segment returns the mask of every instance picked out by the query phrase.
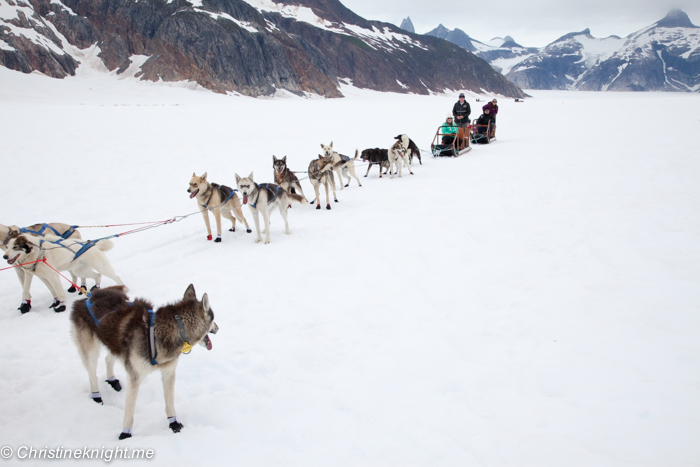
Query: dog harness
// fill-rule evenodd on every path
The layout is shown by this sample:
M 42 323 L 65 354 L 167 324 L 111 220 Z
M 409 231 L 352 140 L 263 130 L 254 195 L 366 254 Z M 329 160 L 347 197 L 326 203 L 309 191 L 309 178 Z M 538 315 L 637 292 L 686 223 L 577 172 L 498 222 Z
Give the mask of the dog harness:
M 274 195 L 272 199 L 267 201 L 269 203 L 275 200 L 279 193 L 279 186 L 275 184 L 264 183 L 259 185 L 255 184 L 259 192 L 261 186 L 262 187 L 271 192 L 272 192 L 274 188 Z M 259 198 L 259 193 L 256 199 L 255 203 L 251 203 L 250 205 L 254 208 L 256 208 L 257 202 Z
M 37 231 L 35 231 L 25 227 L 19 229 L 19 234 L 26 233 L 34 234 L 40 236 L 44 236 L 45 229 L 50 229 L 55 235 L 60 237 L 66 239 L 72 235 L 76 230 L 78 226 L 70 226 L 68 230 L 61 234 L 55 229 L 48 224 L 44 223 L 41 228 Z M 2 244 L 6 246 L 12 235 L 12 233 L 9 229 L 6 237 Z
M 18 231 L 21 233 L 28 233 L 37 235 L 44 236 L 44 232 L 49 229 L 57 236 L 62 237 L 60 238 L 66 239 L 72 235 L 76 230 L 77 226 L 70 226 L 68 230 L 67 230 L 61 234 L 54 228 L 48 224 L 44 223 L 38 231 L 34 231 L 28 228 L 22 228 Z
M 100 320 L 96 317 L 92 310 L 93 305 L 91 301 L 92 293 L 88 293 L 86 303 L 85 301 L 86 308 L 90 316 L 93 320 L 95 322 L 95 326 L 99 328 L 99 324 Z M 127 305 L 132 306 L 135 304 L 132 302 L 126 302 Z M 113 312 L 115 312 L 119 310 L 115 310 L 107 314 L 115 313 Z
M 67 249 L 74 253 L 74 257 L 71 262 L 75 261 L 77 258 L 83 254 L 89 249 L 96 245 L 99 240 L 88 240 L 83 243 L 81 247 L 77 252 L 73 252 L 68 246 L 62 244 L 62 242 L 65 238 L 60 239 L 56 241 L 40 240 L 39 247 L 42 248 L 44 243 L 49 243 L 57 245 Z
M 224 206 L 233 196 L 237 190 L 224 185 L 219 185 L 215 183 L 212 183 L 211 186 L 212 191 L 206 203 L 200 205 L 206 209 L 209 209 L 209 203 L 214 193 L 214 189 L 218 190 L 220 194 L 227 196 L 225 200 L 219 205 Z
M 155 313 L 152 309 L 148 309 L 149 317 L 149 324 L 148 341 L 150 360 L 151 365 L 157 365 L 158 363 L 156 359 L 157 357 L 157 350 L 155 344 L 154 323 L 155 325 Z

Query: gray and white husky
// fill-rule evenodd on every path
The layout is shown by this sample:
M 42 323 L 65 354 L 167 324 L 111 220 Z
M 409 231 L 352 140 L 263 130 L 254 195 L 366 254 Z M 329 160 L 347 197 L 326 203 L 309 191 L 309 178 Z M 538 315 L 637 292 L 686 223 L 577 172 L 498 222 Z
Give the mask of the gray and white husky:
M 331 159 L 319 155 L 318 158 L 311 161 L 308 168 L 308 173 L 309 179 L 314 187 L 315 193 L 315 199 L 310 203 L 312 204 L 316 203 L 316 209 L 321 209 L 319 190 L 320 185 L 324 185 L 326 193 L 326 209 L 330 211 L 331 207 L 329 200 L 329 186 L 332 186 L 334 202 L 339 202 L 338 201 L 335 189 L 335 183 L 333 173 L 333 164 Z
M 0 249 L 6 252 L 6 246 L 10 239 L 24 232 L 31 232 L 37 235 L 42 236 L 46 234 L 54 234 L 63 238 L 78 239 L 82 238 L 80 232 L 73 226 L 62 223 L 46 223 L 42 224 L 36 224 L 21 228 L 17 226 L 6 226 L 0 223 Z M 28 299 L 23 299 L 18 309 L 23 314 L 31 310 L 31 296 L 29 292 L 33 276 L 32 274 L 25 273 L 24 269 L 19 266 L 14 268 L 23 289 L 25 289 L 25 281 L 28 283 L 26 287 Z M 77 278 L 71 271 L 71 279 L 74 284 L 79 284 L 86 287 L 85 279 L 81 278 Z M 72 293 L 78 291 L 72 284 L 67 291 Z
M 66 310 L 65 302 L 66 298 L 60 283 L 60 277 L 56 271 L 69 271 L 78 276 L 92 278 L 96 283 L 96 287 L 100 287 L 102 275 L 109 277 L 122 286 L 122 280 L 117 276 L 104 252 L 110 250 L 114 244 L 109 240 L 102 240 L 95 242 L 87 242 L 48 235 L 42 237 L 26 234 L 22 234 L 8 240 L 3 258 L 11 265 L 17 264 L 21 266 L 25 273 L 37 276 L 42 280 L 53 294 L 54 301 L 50 308 L 57 312 L 61 312 Z M 30 282 L 25 280 L 22 295 L 23 300 L 29 300 L 29 288 Z
M 124 365 L 128 378 L 123 426 L 119 439 L 131 438 L 136 400 L 141 382 L 150 372 L 161 370 L 167 416 L 171 430 L 177 434 L 184 426 L 177 419 L 174 404 L 174 388 L 177 364 L 181 353 L 188 353 L 197 342 L 211 351 L 212 344 L 207 333 L 215 334 L 218 330 L 207 294 L 203 294 L 201 302 L 197 300 L 194 287 L 191 283 L 186 290 L 182 300 L 156 309 L 149 301 L 138 298 L 130 302 L 125 292 L 127 287 L 117 286 L 95 290 L 89 297 L 75 302 L 70 316 L 72 335 L 83 363 L 88 373 L 91 395 L 95 402 L 102 404 L 102 397 L 99 389 L 96 369 L 101 346 L 106 346 L 107 383 L 116 391 L 121 391 L 121 384 L 114 374 L 114 365 L 117 358 Z
M 290 194 L 283 188 L 276 184 L 269 183 L 257 184 L 253 178 L 253 172 L 247 177 L 243 178 L 236 174 L 237 189 L 243 198 L 243 203 L 248 205 L 254 218 L 257 236 L 255 242 L 257 243 L 262 241 L 258 213 L 262 213 L 266 238 L 264 244 L 270 243 L 270 211 L 277 207 L 285 223 L 285 234 L 290 235 L 287 216 L 287 209 L 291 201 L 296 201 L 303 205 L 309 202 L 303 197 L 296 194 Z
M 273 155 L 273 170 L 274 180 L 276 184 L 283 188 L 289 193 L 294 194 L 298 191 L 303 197 L 305 197 L 298 178 L 287 166 L 287 156 L 285 156 L 280 159 Z
M 331 159 L 334 166 L 333 168 L 337 174 L 340 184 L 340 189 L 343 190 L 343 179 L 342 176 L 346 177 L 348 181 L 344 186 L 348 187 L 351 180 L 351 176 L 355 178 L 359 186 L 362 186 L 355 172 L 355 163 L 359 157 L 359 150 L 356 149 L 355 156 L 354 158 L 342 155 L 333 150 L 333 142 L 331 141 L 330 145 L 321 144 L 323 152 L 323 156 Z

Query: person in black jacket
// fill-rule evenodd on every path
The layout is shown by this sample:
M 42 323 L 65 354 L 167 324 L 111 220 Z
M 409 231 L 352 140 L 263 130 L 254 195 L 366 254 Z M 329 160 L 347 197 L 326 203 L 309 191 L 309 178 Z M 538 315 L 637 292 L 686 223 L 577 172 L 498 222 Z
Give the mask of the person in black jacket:
M 470 122 L 469 118 L 471 111 L 469 103 L 465 101 L 465 96 L 462 92 L 459 95 L 459 100 L 453 107 L 452 113 L 455 118 L 454 123 L 459 127 L 467 127 Z
M 484 107 L 484 113 L 476 120 L 477 130 L 479 134 L 487 134 L 490 138 L 493 132 L 495 119 L 493 115 L 491 115 L 488 107 Z

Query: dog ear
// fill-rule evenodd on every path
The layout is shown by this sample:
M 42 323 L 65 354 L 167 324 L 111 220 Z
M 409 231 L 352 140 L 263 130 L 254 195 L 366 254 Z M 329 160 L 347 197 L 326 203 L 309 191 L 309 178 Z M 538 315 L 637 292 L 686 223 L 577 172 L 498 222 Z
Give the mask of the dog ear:
M 206 293 L 202 296 L 202 305 L 205 312 L 206 314 L 211 309 L 210 306 L 208 296 Z
M 207 176 L 207 172 L 206 172 L 200 177 L 204 180 L 206 180 Z
M 253 172 L 251 172 L 248 178 L 252 181 L 250 182 L 254 182 L 253 177 Z
M 287 155 L 283 156 L 282 160 L 286 163 L 287 156 L 285 156 Z
M 277 161 L 278 160 L 274 154 L 273 157 L 273 163 Z
M 195 290 L 193 284 L 190 284 L 185 292 L 184 296 L 184 300 L 196 300 L 196 295 Z
M 324 147 L 324 146 L 322 142 L 320 145 L 323 149 Z
M 333 141 L 331 141 L 330 146 L 331 150 L 333 147 Z
M 196 173 L 194 171 L 192 177 L 196 177 Z
M 28 255 L 32 250 L 33 244 L 28 241 L 24 236 L 18 236 L 16 241 L 16 245 L 21 249 L 25 251 Z
M 235 177 L 237 184 L 240 180 L 241 178 L 236 172 Z

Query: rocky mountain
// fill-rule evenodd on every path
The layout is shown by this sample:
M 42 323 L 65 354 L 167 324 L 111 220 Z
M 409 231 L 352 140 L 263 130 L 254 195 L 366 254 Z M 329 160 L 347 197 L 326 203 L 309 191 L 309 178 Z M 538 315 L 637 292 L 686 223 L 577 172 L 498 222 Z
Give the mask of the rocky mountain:
M 444 38 L 471 51 L 488 62 L 515 84 L 524 89 L 572 89 L 600 91 L 667 91 L 700 92 L 700 29 L 692 23 L 686 14 L 679 10 L 674 10 L 661 20 L 624 38 L 613 36 L 601 39 L 593 37 L 589 29 L 565 35 L 543 48 L 529 48 L 520 46 L 510 37 L 483 42 L 470 38 L 467 46 L 464 39 L 452 40 L 456 32 L 468 37 L 462 32 L 437 29 L 427 33 Z
M 415 29 L 411 20 L 409 16 L 402 21 L 400 28 L 406 31 L 413 33 L 415 33 Z
M 439 38 L 413 34 L 386 23 L 365 20 L 345 7 L 337 0 L 290 0 L 284 4 L 269 0 L 0 0 L 0 65 L 26 73 L 37 71 L 58 79 L 74 75 L 87 51 L 92 49 L 107 69 L 118 74 L 128 73 L 142 80 L 193 81 L 215 92 L 233 91 L 250 96 L 271 95 L 282 89 L 298 94 L 311 93 L 329 97 L 341 97 L 339 82 L 344 80 L 358 87 L 382 91 L 423 94 L 460 89 L 490 92 L 512 97 L 523 97 L 522 91 L 473 54 Z

